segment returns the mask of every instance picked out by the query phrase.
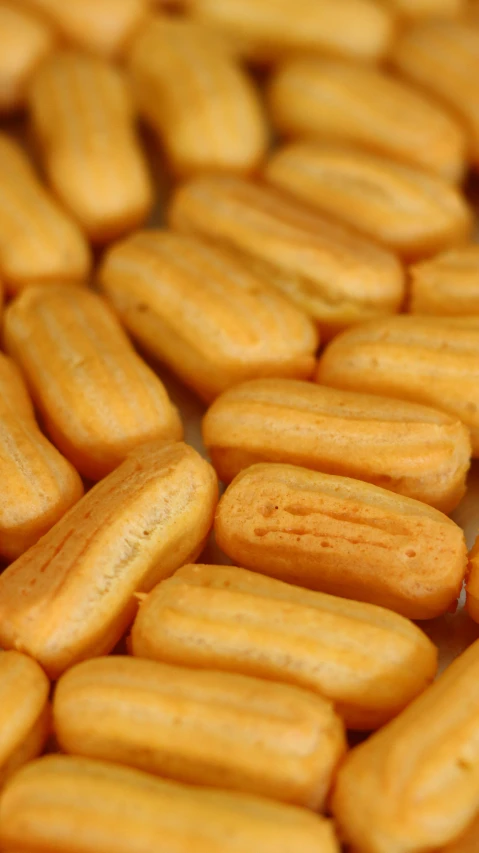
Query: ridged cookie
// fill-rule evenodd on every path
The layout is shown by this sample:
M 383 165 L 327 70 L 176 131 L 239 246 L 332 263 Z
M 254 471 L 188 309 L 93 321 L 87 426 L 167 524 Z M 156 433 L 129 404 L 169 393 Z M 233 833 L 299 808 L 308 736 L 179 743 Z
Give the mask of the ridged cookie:
M 479 165 L 479 94 L 476 83 L 479 72 L 479 28 L 466 20 L 433 20 L 420 22 L 406 30 L 394 48 L 392 56 L 392 61 L 399 72 L 412 81 L 428 90 L 447 104 L 461 117 L 469 131 L 469 153 L 475 166 Z
M 36 422 L 32 404 L 18 368 L 10 359 L 0 353 L 0 468 L 2 483 L 2 493 L 0 499 L 0 555 L 11 560 L 18 557 L 48 531 L 83 494 L 83 484 L 76 470 L 50 443 L 40 430 Z
M 352 751 L 340 770 L 332 802 L 333 811 L 343 839 L 352 844 L 356 853 L 422 853 L 439 850 L 449 853 L 447 845 L 460 837 L 477 814 L 479 803 L 479 762 L 478 749 L 479 703 L 479 641 L 475 643 L 447 668 L 439 679 L 394 720 L 364 743 Z
M 329 215 L 409 259 L 420 258 L 465 242 L 471 235 L 473 224 L 472 211 L 461 192 L 447 180 L 424 170 L 373 153 L 360 151 L 351 145 L 313 142 L 296 142 L 279 149 L 265 166 L 264 175 L 268 182 L 324 214 Z
M 242 470 L 257 462 L 284 462 L 328 473 L 359 479 L 432 505 L 444 512 L 451 512 L 465 493 L 465 480 L 470 461 L 471 449 L 468 430 L 458 419 L 434 409 L 406 402 L 287 379 L 257 379 L 236 386 L 223 393 L 207 411 L 202 424 L 203 440 L 221 480 L 227 484 Z
M 69 2 L 62 0 L 17 0 L 22 4 L 44 16 L 56 29 L 65 40 L 90 52 L 109 58 L 115 58 L 123 53 L 132 36 L 143 22 L 150 4 L 148 0 L 84 0 Z
M 124 74 L 105 60 L 74 50 L 62 50 L 53 54 L 34 75 L 29 90 L 29 107 L 34 133 L 38 142 L 47 178 L 54 191 L 94 243 L 106 243 L 132 230 L 144 222 L 153 204 L 153 189 L 145 157 L 136 131 L 133 101 Z
M 37 66 L 54 48 L 55 36 L 52 28 L 47 21 L 25 9 L 15 0 L 1 0 L 0 5 L 0 114 L 13 112 L 23 107 L 25 103 L 27 89 L 30 78 Z
M 399 712 L 433 680 L 437 663 L 437 649 L 418 627 L 394 613 L 367 603 L 361 603 L 306 590 L 237 567 L 210 565 L 189 565 L 182 568 L 169 579 L 159 584 L 142 603 L 133 626 L 130 643 L 134 655 L 188 667 L 238 673 L 293 685 L 310 690 L 331 700 L 349 728 L 368 730 L 380 726 Z
M 461 419 L 470 430 L 474 457 L 479 454 L 479 377 L 477 369 L 479 354 L 479 317 L 438 317 L 400 316 L 366 324 L 360 328 L 348 330 L 329 345 L 319 361 L 316 377 L 318 382 L 347 390 L 352 390 L 392 397 L 433 406 Z
M 465 129 L 452 111 L 413 84 L 387 71 L 364 63 L 343 61 L 329 58 L 312 58 L 301 56 L 286 61 L 273 73 L 267 88 L 267 103 L 276 129 L 285 136 L 309 138 L 349 143 L 381 155 L 389 156 L 405 163 L 427 169 L 452 181 L 460 181 L 466 169 L 467 137 Z
M 255 465 L 240 473 L 230 485 L 221 499 L 215 519 L 216 542 L 231 560 L 250 569 L 313 589 L 387 607 L 412 619 L 431 619 L 455 607 L 466 571 L 467 555 L 463 531 L 445 515 L 427 505 L 361 481 L 317 472 L 290 465 L 265 463 Z
M 51 713 L 48 699 L 50 687 L 48 679 L 38 664 L 30 658 L 16 651 L 0 651 L 0 789 L 4 785 L 8 778 L 24 764 L 29 762 L 41 753 L 50 731 Z
M 45 757 L 31 764 L 16 775 L 0 797 L 0 845 L 2 850 L 27 850 L 31 853 L 45 853 L 46 849 L 61 853 L 71 853 L 73 838 L 75 853 L 130 853 L 134 850 L 144 853 L 158 853 L 159 845 L 176 853 L 241 853 L 248 850 L 269 853 L 340 853 L 331 822 L 302 809 L 272 802 L 267 799 L 190 787 L 155 778 L 141 771 L 86 759 L 55 755 Z
M 260 63 L 269 63 L 288 53 L 300 52 L 329 53 L 372 61 L 376 61 L 386 56 L 395 34 L 395 20 L 390 11 L 369 0 L 319 0 L 296 0 L 294 8 L 289 0 L 188 0 L 187 6 L 190 13 L 218 29 L 244 57 Z
M 269 281 L 313 318 L 328 336 L 343 328 L 380 315 L 394 313 L 400 308 L 404 294 L 404 275 L 402 267 L 394 254 L 310 209 L 273 188 L 237 178 L 203 177 L 192 180 L 178 189 L 173 197 L 169 215 L 171 225 L 184 233 L 195 234 L 238 252 L 258 274 L 267 276 Z
M 174 174 L 182 177 L 202 171 L 246 173 L 258 168 L 268 148 L 268 130 L 259 95 L 252 81 L 224 45 L 220 37 L 209 29 L 184 18 L 156 17 L 147 23 L 134 40 L 128 58 L 128 66 L 140 112 L 160 139 L 169 165 Z
M 152 231 L 140 232 L 109 250 L 102 264 L 99 275 L 100 285 L 124 325 L 142 347 L 164 363 L 207 402 L 227 388 L 247 378 L 259 376 L 290 376 L 309 379 L 314 369 L 314 357 L 319 337 L 312 321 L 272 287 L 266 278 L 257 275 L 233 254 L 193 237 L 170 231 Z
M 473 244 L 448 251 L 414 265 L 410 269 L 410 292 L 409 309 L 411 313 L 426 315 L 462 316 L 479 315 L 479 246 Z
M 14 293 L 33 283 L 60 283 L 64 284 L 84 282 L 90 273 L 91 257 L 88 245 L 79 227 L 41 183 L 25 153 L 15 141 L 5 134 L 0 134 L 0 274 L 9 293 Z
M 111 652 L 133 619 L 136 611 L 135 593 L 147 591 L 186 562 L 196 559 L 203 547 L 211 527 L 217 499 L 217 480 L 212 469 L 193 448 L 181 443 L 154 442 L 133 450 L 124 463 L 87 493 L 41 540 L 0 575 L 0 647 L 25 651 L 38 660 L 53 679 L 78 661 Z
M 128 765 L 165 777 L 192 784 L 246 792 L 317 810 L 323 809 L 337 767 L 346 750 L 343 724 L 329 701 L 308 691 L 236 674 L 194 670 L 131 657 L 112 656 L 80 663 L 63 675 L 56 686 L 53 711 L 56 736 L 64 752 Z
M 22 369 L 36 405 L 41 413 L 52 441 L 85 477 L 96 480 L 113 470 L 135 446 L 155 438 L 173 441 L 181 439 L 183 431 L 178 412 L 170 401 L 163 383 L 136 353 L 112 311 L 101 297 L 85 288 L 29 287 L 9 305 L 4 318 L 4 339 L 6 348 Z

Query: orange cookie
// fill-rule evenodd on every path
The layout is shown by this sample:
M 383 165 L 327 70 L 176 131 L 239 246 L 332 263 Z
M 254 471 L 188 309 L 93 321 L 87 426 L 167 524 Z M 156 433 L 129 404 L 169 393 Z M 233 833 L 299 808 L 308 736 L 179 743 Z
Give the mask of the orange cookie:
M 420 89 L 384 69 L 363 63 L 342 61 L 338 59 L 299 56 L 284 62 L 273 74 L 267 88 L 267 102 L 274 125 L 281 134 L 294 138 L 298 137 L 349 143 L 378 154 L 394 158 L 401 162 L 426 169 L 453 181 L 460 181 L 466 170 L 467 134 L 460 122 L 441 102 Z
M 43 417 L 49 433 L 55 444 L 85 477 L 98 480 L 116 467 L 133 447 L 152 439 L 176 440 L 182 437 L 182 425 L 177 411 L 173 406 L 161 381 L 136 353 L 113 313 L 102 298 L 85 288 L 30 287 L 10 304 L 5 314 L 4 337 L 7 350 L 22 368 L 34 400 Z
M 184 176 L 201 171 L 249 173 L 260 165 L 268 146 L 268 130 L 259 95 L 250 79 L 216 34 L 203 26 L 182 18 L 157 17 L 148 22 L 135 39 L 129 53 L 129 69 L 140 112 L 161 140 L 168 163 L 175 175 Z
M 79 227 L 42 185 L 25 154 L 16 142 L 5 134 L 0 134 L 0 272 L 8 292 L 15 293 L 28 285 L 36 283 L 78 283 L 87 280 L 91 267 L 91 258 L 89 248 Z
M 439 317 L 399 316 L 366 324 L 360 328 L 348 330 L 329 345 L 319 361 L 316 377 L 318 382 L 340 388 L 398 398 L 436 407 L 462 420 L 471 432 L 473 456 L 479 455 L 479 376 L 477 368 L 479 353 L 479 317 Z
M 313 371 L 318 334 L 312 321 L 271 286 L 266 278 L 256 274 L 234 254 L 195 238 L 170 231 L 144 231 L 109 249 L 100 271 L 100 284 L 128 331 L 146 350 L 162 361 L 201 397 L 209 402 L 227 388 L 246 378 L 265 375 L 309 378 Z
M 437 649 L 419 628 L 397 614 L 370 604 L 356 602 L 306 590 L 237 567 L 210 565 L 189 565 L 180 569 L 169 579 L 159 584 L 142 603 L 132 629 L 131 646 L 134 655 L 183 666 L 236 673 L 294 685 L 314 692 L 331 700 L 349 728 L 367 730 L 380 726 L 399 712 L 434 679 L 437 663 Z
M 371 61 L 378 61 L 387 55 L 395 34 L 395 20 L 390 11 L 371 0 L 339 0 L 295 0 L 294 7 L 289 0 L 187 0 L 187 7 L 190 13 L 221 32 L 242 56 L 257 62 L 268 63 L 290 53 L 303 52 L 329 53 Z
M 215 522 L 216 542 L 231 560 L 250 569 L 313 589 L 387 607 L 412 619 L 431 619 L 455 607 L 466 571 L 467 555 L 463 531 L 445 515 L 425 504 L 357 480 L 321 473 L 290 465 L 265 463 L 252 466 L 239 474 L 227 489 L 219 504 Z
M 17 771 L 20 766 L 30 761 L 41 753 L 50 730 L 50 708 L 48 700 L 50 687 L 48 679 L 38 664 L 30 658 L 16 651 L 0 651 L 0 788 L 8 778 Z
M 54 26 L 64 39 L 90 52 L 109 58 L 114 58 L 123 53 L 133 34 L 143 22 L 151 0 L 83 0 L 71 2 L 63 0 L 17 0 L 17 2 L 39 13 Z
M 0 647 L 23 651 L 37 659 L 53 679 L 78 661 L 110 652 L 133 620 L 136 610 L 135 594 L 149 589 L 186 562 L 196 559 L 203 547 L 211 527 L 217 499 L 217 481 L 212 469 L 193 448 L 181 443 L 154 442 L 133 450 L 124 463 L 85 495 L 41 540 L 0 575 Z
M 449 853 L 448 844 L 459 838 L 476 816 L 479 805 L 479 760 L 477 747 L 479 723 L 479 641 L 475 643 L 450 665 L 437 681 L 403 711 L 397 718 L 350 753 L 340 771 L 331 806 L 343 839 L 352 845 L 355 853 L 421 853 L 439 850 Z M 464 848 L 453 846 L 451 852 L 458 853 Z
M 479 72 L 479 28 L 466 20 L 436 20 L 420 22 L 406 30 L 393 50 L 392 60 L 398 71 L 412 81 L 428 90 L 446 103 L 463 119 L 470 133 L 470 155 L 475 166 L 479 165 L 479 92 L 476 83 Z
M 479 246 L 473 244 L 448 251 L 416 264 L 410 268 L 410 312 L 414 314 L 451 316 L 452 315 L 464 316 L 479 315 Z
M 40 430 L 36 422 L 32 405 L 20 373 L 12 361 L 0 353 L 0 469 L 2 481 L 2 492 L 0 498 L 0 555 L 12 560 L 19 556 L 45 534 L 83 494 L 82 481 L 73 466 L 53 447 Z
M 334 773 L 346 749 L 343 725 L 330 702 L 306 690 L 231 673 L 205 672 L 129 657 L 112 656 L 80 663 L 63 675 L 57 685 L 54 701 L 54 725 L 60 746 L 66 752 L 137 767 L 154 774 L 192 784 L 247 792 L 318 810 L 324 808 Z
M 473 214 L 462 193 L 445 178 L 406 164 L 344 144 L 311 142 L 296 142 L 279 149 L 267 164 L 264 171 L 266 180 L 317 210 L 340 221 L 407 258 L 420 258 L 465 242 L 471 235 L 473 224 Z
M 56 194 L 79 223 L 90 239 L 97 243 L 104 243 L 121 236 L 144 222 L 153 204 L 153 189 L 145 158 L 136 132 L 134 108 L 126 80 L 121 71 L 105 60 L 72 50 L 55 52 L 34 74 L 29 93 L 29 106 L 34 132 L 38 141 L 47 177 Z
M 55 38 L 53 30 L 48 23 L 30 12 L 27 8 L 23 9 L 17 0 L 1 0 L 0 5 L 0 114 L 13 112 L 24 106 L 28 84 L 31 76 L 37 66 L 54 48 Z
M 259 274 L 264 276 L 284 294 L 315 320 L 321 329 L 329 336 L 343 328 L 380 315 L 394 313 L 399 309 L 404 297 L 404 272 L 395 255 L 342 225 L 332 221 L 273 188 L 237 178 L 219 177 L 198 177 L 178 189 L 173 197 L 169 218 L 172 226 L 184 232 L 197 235 L 234 250 Z
M 457 419 L 437 410 L 411 403 L 286 379 L 257 379 L 233 387 L 219 397 L 204 416 L 202 428 L 203 439 L 220 479 L 228 484 L 242 470 L 257 462 L 284 462 L 328 473 L 360 479 L 432 505 L 444 512 L 451 512 L 465 494 L 465 481 L 470 462 L 471 448 L 468 429 Z
M 340 853 L 331 822 L 300 808 L 272 802 L 267 799 L 190 787 L 156 778 L 137 770 L 86 759 L 55 755 L 39 759 L 18 773 L 0 797 L 0 845 L 2 850 L 27 850 L 31 853 L 43 853 L 48 849 L 60 853 L 71 853 L 73 837 L 75 853 L 130 853 L 133 849 L 146 853 L 158 853 L 159 846 L 177 853 L 237 853 L 250 850 L 267 853 Z

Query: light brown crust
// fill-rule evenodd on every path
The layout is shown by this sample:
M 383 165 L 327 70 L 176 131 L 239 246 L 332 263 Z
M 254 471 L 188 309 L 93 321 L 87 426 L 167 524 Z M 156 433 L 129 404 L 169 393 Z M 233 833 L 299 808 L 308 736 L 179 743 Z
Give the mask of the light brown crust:
M 332 342 L 319 360 L 316 378 L 318 382 L 335 387 L 398 398 L 436 407 L 462 420 L 470 431 L 474 458 L 479 454 L 479 379 L 477 368 L 479 353 L 479 317 L 445 317 L 400 316 L 366 324 L 360 328 L 349 330 Z
M 448 667 L 441 677 L 392 722 L 350 753 L 340 770 L 332 802 L 333 812 L 344 840 L 351 843 L 356 853 L 420 853 L 439 850 L 449 853 L 448 844 L 458 839 L 476 816 L 479 793 L 479 764 L 477 752 L 479 709 L 479 642 L 476 642 Z M 451 853 L 462 850 L 453 846 Z
M 476 84 L 479 73 L 479 29 L 466 20 L 449 21 L 445 20 L 425 20 L 406 30 L 393 49 L 392 60 L 398 71 L 412 81 L 428 90 L 447 104 L 461 117 L 468 129 L 470 137 L 470 154 L 475 165 L 479 165 L 479 95 Z
M 0 577 L 0 646 L 26 651 L 40 662 L 53 678 L 79 660 L 110 652 L 133 619 L 136 611 L 135 593 L 148 590 L 186 561 L 196 559 L 210 530 L 217 499 L 217 482 L 213 470 L 193 449 L 181 443 L 171 444 L 156 442 L 134 450 L 122 465 L 90 491 L 29 551 L 8 567 Z
M 296 142 L 279 149 L 268 162 L 264 170 L 266 180 L 323 213 L 337 219 L 406 258 L 412 259 L 424 257 L 465 242 L 471 236 L 473 225 L 473 214 L 461 191 L 444 178 L 382 156 L 359 150 L 355 147 L 336 143 Z
M 171 403 L 162 382 L 134 351 L 125 333 L 107 304 L 97 294 L 78 288 L 51 287 L 28 287 L 9 307 L 5 314 L 4 335 L 6 348 L 21 367 L 35 403 L 42 414 L 49 433 L 56 445 L 83 475 L 91 479 L 98 479 L 113 470 L 135 446 L 155 438 L 173 441 L 182 438 L 182 426 L 178 413 Z
M 179 853 L 236 853 L 240 850 L 253 850 L 270 853 L 340 853 L 331 822 L 304 810 L 260 798 L 186 786 L 156 778 L 140 771 L 86 759 L 63 756 L 49 756 L 32 763 L 15 776 L 0 798 L 0 843 L 3 849 L 16 849 L 28 846 L 29 853 L 41 853 L 50 848 L 58 853 L 70 853 L 74 837 L 75 853 L 105 853 L 114 849 L 118 853 L 130 853 L 133 847 L 145 853 L 157 853 L 159 840 Z
M 242 569 L 229 566 L 192 565 L 181 568 L 173 577 L 157 586 L 141 605 L 132 630 L 131 647 L 134 655 L 189 667 L 238 673 L 295 685 L 331 699 L 348 728 L 370 730 L 383 724 L 401 710 L 433 680 L 437 663 L 437 650 L 421 630 L 403 617 L 378 607 L 306 590 Z
M 50 443 L 41 432 L 35 420 L 33 408 L 19 370 L 11 360 L 0 353 L 0 459 L 3 496 L 0 505 L 0 554 L 10 560 L 17 558 L 51 528 L 83 494 L 83 484 L 76 470 Z
M 264 280 L 253 273 L 232 254 L 192 237 L 169 231 L 142 231 L 112 248 L 107 254 L 99 274 L 100 285 L 126 327 L 135 339 L 154 356 L 165 362 L 180 378 L 205 400 L 210 401 L 226 388 L 244 379 L 260 375 L 310 377 L 314 367 L 314 355 L 318 342 L 318 335 L 312 322 Z
M 160 138 L 170 167 L 177 176 L 187 176 L 200 171 L 248 173 L 256 169 L 262 161 L 269 143 L 267 126 L 260 99 L 254 85 L 214 32 L 184 18 L 158 17 L 148 21 L 134 40 L 129 53 L 129 70 L 140 112 Z
M 322 216 L 273 188 L 237 178 L 219 177 L 197 177 L 178 189 L 170 207 L 169 220 L 173 227 L 186 233 L 195 234 L 238 252 L 258 274 L 267 276 L 269 281 L 313 318 L 328 336 L 347 326 L 398 310 L 404 295 L 404 272 L 395 255 L 342 225 Z
M 33 76 L 29 91 L 29 106 L 33 129 L 39 144 L 47 177 L 56 194 L 80 224 L 90 239 L 97 243 L 106 243 L 143 224 L 153 204 L 153 189 L 146 160 L 136 131 L 134 109 L 126 78 L 121 71 L 103 60 L 77 51 L 65 49 L 54 53 Z
M 387 70 L 369 65 L 326 58 L 295 57 L 281 64 L 273 74 L 267 89 L 267 102 L 273 122 L 280 133 L 289 137 L 316 138 L 320 141 L 328 140 L 353 144 L 377 154 L 387 156 L 431 171 L 453 181 L 458 181 L 463 177 L 466 167 L 466 131 L 452 111 L 426 93 L 407 81 L 391 74 Z
M 5 134 L 0 134 L 0 273 L 4 280 L 7 292 L 15 293 L 26 286 L 36 283 L 80 283 L 86 280 L 90 272 L 91 258 L 88 246 L 78 226 L 41 184 L 29 161 L 18 144 Z
M 40 754 L 50 731 L 50 709 L 48 700 L 50 685 L 45 673 L 34 660 L 16 651 L 0 651 L 0 789 L 4 785 L 8 778 L 23 765 Z
M 62 675 L 55 692 L 54 707 L 55 730 L 60 746 L 65 752 L 127 765 L 161 776 L 192 784 L 246 792 L 313 809 L 323 811 L 334 773 L 346 750 L 343 724 L 328 701 L 307 691 L 235 674 L 192 670 L 137 658 L 114 656 L 83 662 Z
M 297 52 L 334 54 L 371 61 L 376 61 L 386 56 L 395 35 L 395 20 L 390 11 L 368 0 L 342 0 L 341 4 L 331 0 L 321 0 L 321 6 L 314 0 L 297 0 L 293 13 L 291 5 L 283 0 L 188 0 L 188 11 L 200 20 L 217 28 L 242 56 L 256 62 L 265 63 L 275 61 L 282 56 Z
M 383 606 L 414 619 L 429 619 L 455 608 L 466 570 L 467 554 L 463 531 L 445 515 L 423 503 L 356 480 L 325 474 L 289 465 L 264 463 L 252 466 L 239 474 L 225 492 L 218 507 L 215 523 L 216 540 L 220 548 L 237 564 L 302 586 Z
M 222 394 L 206 413 L 202 424 L 203 439 L 219 477 L 227 484 L 242 470 L 257 462 L 279 462 L 297 465 L 327 473 L 359 479 L 432 505 L 444 512 L 451 512 L 465 493 L 465 477 L 469 467 L 471 451 L 469 432 L 459 420 L 437 410 L 406 402 L 287 379 L 257 379 L 238 385 Z

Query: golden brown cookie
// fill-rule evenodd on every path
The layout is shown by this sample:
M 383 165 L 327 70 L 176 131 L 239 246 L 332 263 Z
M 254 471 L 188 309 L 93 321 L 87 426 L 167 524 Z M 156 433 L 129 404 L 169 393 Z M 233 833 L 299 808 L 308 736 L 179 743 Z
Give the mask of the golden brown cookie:
M 395 17 L 389 10 L 370 0 L 319 0 L 295 0 L 294 8 L 288 0 L 188 0 L 187 7 L 190 13 L 211 26 L 217 28 L 242 56 L 260 63 L 269 63 L 285 55 L 298 52 L 329 53 L 376 62 L 386 56 L 391 46 L 395 33 Z
M 316 58 L 298 56 L 282 63 L 273 74 L 267 88 L 267 103 L 276 129 L 285 136 L 349 143 L 378 154 L 394 158 L 401 162 L 426 169 L 453 181 L 461 180 L 466 168 L 467 134 L 454 112 L 423 90 L 384 69 L 367 64 L 324 57 Z
M 123 324 L 143 348 L 162 361 L 203 399 L 210 401 L 227 388 L 247 378 L 259 376 L 290 376 L 307 379 L 314 371 L 314 357 L 318 342 L 317 330 L 311 320 L 272 286 L 266 277 L 256 274 L 234 254 L 193 237 L 170 231 L 142 231 L 109 250 L 99 272 L 100 286 L 112 304 Z
M 50 687 L 48 679 L 39 665 L 29 657 L 16 651 L 0 651 L 0 788 L 4 785 L 8 778 L 24 764 L 29 762 L 41 753 L 50 731 L 51 713 L 48 700 Z
M 1 0 L 0 5 L 0 114 L 13 112 L 23 107 L 25 103 L 27 88 L 32 74 L 38 65 L 54 49 L 55 37 L 53 29 L 48 22 L 30 11 L 15 0 Z
M 4 337 L 6 348 L 22 369 L 33 397 L 54 443 L 85 477 L 96 480 L 113 470 L 135 446 L 155 438 L 173 441 L 181 439 L 183 431 L 178 412 L 170 401 L 163 383 L 136 353 L 112 311 L 101 297 L 86 289 L 56 286 L 28 288 L 10 304 L 5 314 Z
M 271 187 L 236 178 L 202 176 L 190 181 L 178 189 L 173 197 L 169 215 L 170 225 L 184 233 L 200 236 L 235 251 L 260 275 L 264 276 L 285 295 L 316 321 L 322 331 L 329 336 L 346 327 L 380 315 L 396 313 L 404 298 L 404 270 L 394 254 Z
M 186 562 L 196 559 L 203 547 L 211 527 L 217 499 L 217 481 L 213 470 L 194 449 L 182 443 L 154 442 L 133 450 L 124 463 L 87 493 L 41 540 L 0 575 L 0 647 L 26 652 L 37 659 L 53 679 L 79 660 L 108 653 L 112 650 L 132 621 L 136 612 L 135 593 L 147 591 Z
M 479 72 L 479 28 L 467 20 L 433 20 L 421 22 L 405 30 L 393 50 L 392 61 L 399 72 L 413 82 L 423 87 L 446 103 L 464 122 L 470 134 L 469 153 L 476 167 L 479 163 L 479 93 L 476 83 Z
M 466 571 L 467 555 L 463 531 L 445 515 L 425 504 L 358 480 L 321 473 L 292 465 L 263 463 L 247 468 L 234 479 L 221 499 L 215 519 L 216 542 L 233 562 L 262 573 L 309 588 L 387 607 L 412 619 L 431 619 L 455 608 Z
M 227 484 L 242 470 L 258 462 L 279 462 L 297 465 L 327 473 L 359 479 L 432 505 L 444 512 L 451 512 L 465 493 L 465 480 L 471 453 L 469 432 L 459 419 L 425 406 L 288 379 L 257 379 L 237 385 L 222 394 L 206 413 L 202 424 L 203 439 L 219 477 Z
M 179 853 L 235 853 L 248 850 L 266 853 L 340 853 L 331 822 L 300 808 L 277 803 L 262 798 L 191 787 L 153 777 L 141 771 L 92 760 L 55 755 L 41 758 L 19 772 L 0 796 L 0 849 L 28 849 L 30 853 L 42 853 L 47 849 L 62 853 L 71 853 L 73 837 L 76 853 L 131 853 L 132 849 L 148 853 L 158 853 L 159 845 Z
M 48 531 L 83 494 L 83 484 L 76 470 L 56 449 L 41 432 L 36 421 L 32 405 L 19 370 L 11 360 L 0 353 L 0 467 L 2 482 L 2 493 L 0 499 L 0 555 L 12 560 L 18 557 Z
M 423 853 L 427 850 L 449 851 L 448 844 L 459 838 L 477 814 L 479 799 L 479 763 L 477 750 L 479 711 L 479 641 L 475 643 L 447 668 L 439 679 L 394 720 L 349 754 L 340 771 L 332 802 L 333 811 L 343 839 L 352 844 L 356 853 Z M 452 851 L 459 853 L 460 848 L 453 847 Z
M 189 565 L 182 568 L 169 579 L 159 584 L 141 604 L 132 631 L 130 645 L 134 655 L 188 667 L 237 673 L 293 685 L 310 690 L 332 701 L 348 728 L 370 730 L 383 724 L 399 712 L 433 680 L 437 663 L 437 649 L 419 628 L 397 614 L 370 604 L 355 602 L 303 589 L 237 567 L 210 565 Z
M 319 696 L 296 687 L 230 673 L 201 671 L 130 657 L 111 656 L 80 663 L 62 676 L 56 687 L 53 710 L 56 735 L 64 752 L 137 767 L 153 774 L 192 784 L 246 792 L 322 811 L 339 762 L 346 750 L 344 728 L 331 703 Z
M 404 257 L 411 259 L 424 257 L 463 243 L 471 236 L 473 225 L 473 213 L 461 192 L 443 177 L 383 156 L 359 150 L 355 146 L 335 143 L 296 142 L 279 149 L 265 166 L 264 175 L 268 182 L 322 213 L 331 216 Z
M 410 294 L 409 309 L 411 313 L 426 315 L 462 316 L 479 315 L 479 246 L 472 244 L 444 252 L 430 259 L 417 263 L 410 268 Z
M 319 360 L 316 378 L 319 383 L 339 388 L 387 396 L 433 406 L 461 419 L 471 432 L 473 456 L 479 455 L 479 377 L 477 367 L 479 355 L 479 317 L 448 317 L 400 316 L 365 324 L 360 328 L 348 330 L 329 345 Z
M 153 188 L 146 161 L 135 126 L 135 115 L 132 97 L 123 73 L 105 60 L 74 50 L 62 50 L 53 54 L 33 76 L 29 91 L 29 107 L 34 133 L 38 142 L 47 178 L 53 190 L 93 242 L 106 243 L 143 224 L 153 204 Z
M 25 153 L 11 137 L 0 133 L 0 270 L 7 292 L 14 294 L 28 285 L 38 283 L 56 283 L 67 284 L 85 282 L 89 275 L 91 266 L 90 250 L 80 228 L 41 183 Z

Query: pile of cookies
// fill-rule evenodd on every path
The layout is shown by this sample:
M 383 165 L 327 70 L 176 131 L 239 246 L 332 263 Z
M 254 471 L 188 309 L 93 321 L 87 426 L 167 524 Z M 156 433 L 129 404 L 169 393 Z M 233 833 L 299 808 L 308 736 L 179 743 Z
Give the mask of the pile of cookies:
M 464 497 L 471 459 L 479 456 L 479 246 L 474 244 L 475 207 L 464 187 L 479 164 L 479 2 L 467 0 L 0 0 L 0 560 L 0 852 L 7 853 L 476 853 L 479 849 L 479 641 L 474 642 L 437 679 L 438 653 L 426 621 L 455 611 L 465 584 L 468 616 L 479 623 L 479 542 L 468 555 L 463 529 L 449 517 Z M 202 401 L 204 456 L 184 441 L 184 421 L 159 374 L 165 367 Z M 223 556 L 216 565 L 206 561 L 212 535 Z

